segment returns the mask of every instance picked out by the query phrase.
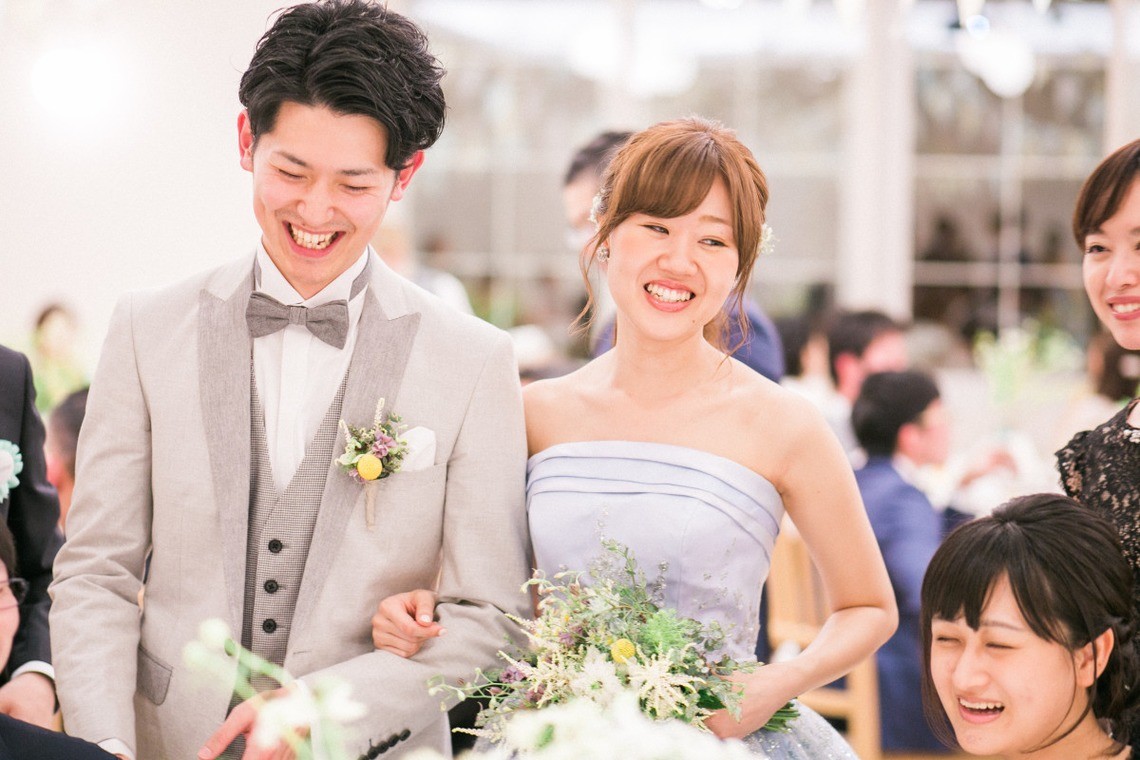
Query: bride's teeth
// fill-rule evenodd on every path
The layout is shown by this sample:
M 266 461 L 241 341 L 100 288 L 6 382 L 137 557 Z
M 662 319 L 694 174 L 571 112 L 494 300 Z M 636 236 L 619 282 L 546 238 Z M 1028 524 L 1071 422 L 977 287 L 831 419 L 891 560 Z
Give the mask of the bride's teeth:
M 1140 309 L 1140 303 L 1128 303 L 1126 304 L 1114 304 L 1110 305 L 1111 310 L 1115 313 L 1125 314 L 1134 312 Z
M 660 300 L 668 302 L 682 302 L 690 300 L 693 296 L 692 292 L 671 289 L 652 283 L 645 285 L 645 289 Z
M 1001 703 L 981 702 L 968 702 L 970 701 L 959 699 L 960 703 L 964 707 L 968 709 L 981 711 L 986 710 L 996 710 L 1003 709 Z
M 319 235 L 308 233 L 290 225 L 290 231 L 293 238 L 297 244 L 303 247 L 316 250 L 321 250 L 327 247 L 332 241 L 336 233 L 330 233 Z

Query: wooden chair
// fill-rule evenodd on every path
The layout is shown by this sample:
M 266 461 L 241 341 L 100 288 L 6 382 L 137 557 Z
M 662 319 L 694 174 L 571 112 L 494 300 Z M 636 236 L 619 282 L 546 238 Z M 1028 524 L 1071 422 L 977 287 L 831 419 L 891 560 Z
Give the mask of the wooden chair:
M 806 545 L 789 519 L 785 519 L 774 548 L 767 586 L 769 605 L 768 632 L 774 652 L 790 645 L 803 649 L 815 638 L 827 616 L 829 609 L 821 581 L 812 561 Z M 882 760 L 878 686 L 875 660 L 872 654 L 861 662 L 847 675 L 843 688 L 831 686 L 814 689 L 800 696 L 800 701 L 825 717 L 843 719 L 846 724 L 845 737 L 861 760 Z

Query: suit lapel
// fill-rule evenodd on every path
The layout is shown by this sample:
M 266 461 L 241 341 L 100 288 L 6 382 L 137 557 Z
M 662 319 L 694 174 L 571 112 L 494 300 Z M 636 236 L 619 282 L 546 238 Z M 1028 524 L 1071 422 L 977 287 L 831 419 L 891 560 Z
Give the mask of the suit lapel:
M 200 397 L 213 480 L 214 496 L 221 526 L 223 565 L 232 630 L 241 631 L 244 591 L 250 484 L 250 408 L 251 342 L 244 315 L 251 287 L 250 278 L 246 277 L 244 286 L 239 285 L 226 300 L 207 290 L 201 291 L 199 305 L 198 361 Z
M 372 424 L 377 403 L 381 397 L 385 399 L 385 411 L 399 414 L 398 395 L 408 359 L 420 322 L 420 313 L 412 313 L 390 319 L 384 313 L 377 298 L 377 287 L 370 287 L 364 295 L 366 299 L 360 318 L 356 343 L 349 369 L 342 409 L 341 419 L 355 426 L 366 426 Z M 293 631 L 299 630 L 315 604 L 333 563 L 348 520 L 361 493 L 362 487 L 331 461 L 292 622 Z M 334 458 L 342 452 L 343 437 L 338 437 Z

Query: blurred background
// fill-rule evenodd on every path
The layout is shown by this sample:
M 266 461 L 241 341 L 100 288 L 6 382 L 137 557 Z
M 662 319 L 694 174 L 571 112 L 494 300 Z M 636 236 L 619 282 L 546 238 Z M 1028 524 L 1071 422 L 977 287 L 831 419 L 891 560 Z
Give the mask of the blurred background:
M 971 349 L 981 332 L 1051 333 L 1073 350 L 1053 351 L 1039 370 L 1061 394 L 1083 375 L 1082 348 L 1096 326 L 1081 287 L 1079 254 L 1068 221 L 1081 181 L 1105 154 L 1140 133 L 1140 1 L 920 0 L 392 0 L 389 5 L 421 23 L 447 70 L 448 126 L 389 223 L 410 257 L 459 277 L 477 314 L 504 328 L 534 324 L 538 349 L 580 354 L 582 342 L 566 332 L 584 294 L 561 203 L 562 179 L 573 151 L 603 129 L 639 129 L 657 120 L 698 113 L 736 128 L 769 177 L 775 250 L 757 265 L 753 295 L 774 318 L 837 307 L 876 308 L 910 323 L 911 359 L 942 374 L 947 399 L 963 399 L 962 438 L 994 423 L 993 409 L 977 402 L 988 386 Z M 237 81 L 279 0 L 0 0 L 0 342 L 26 350 L 43 307 L 60 302 L 72 313 L 75 364 L 92 369 L 113 305 L 126 291 L 166 284 L 251 250 L 258 234 L 250 207 L 249 176 L 237 165 Z

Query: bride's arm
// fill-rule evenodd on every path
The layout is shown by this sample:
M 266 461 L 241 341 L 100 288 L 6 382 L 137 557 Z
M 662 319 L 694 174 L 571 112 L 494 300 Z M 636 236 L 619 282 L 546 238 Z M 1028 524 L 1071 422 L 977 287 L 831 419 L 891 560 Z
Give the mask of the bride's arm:
M 739 724 L 726 714 L 716 715 L 708 724 L 720 736 L 743 736 L 762 726 L 785 701 L 844 675 L 885 642 L 897 627 L 898 614 L 892 588 L 849 463 L 840 445 L 813 406 L 794 404 L 771 429 L 783 429 L 785 443 L 775 462 L 774 484 L 779 488 L 788 513 L 803 538 L 820 573 L 831 611 L 818 636 L 801 654 L 791 660 L 762 667 L 741 679 L 745 685 L 744 714 Z

